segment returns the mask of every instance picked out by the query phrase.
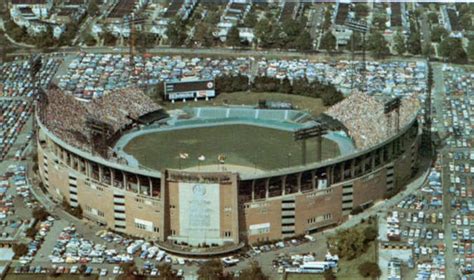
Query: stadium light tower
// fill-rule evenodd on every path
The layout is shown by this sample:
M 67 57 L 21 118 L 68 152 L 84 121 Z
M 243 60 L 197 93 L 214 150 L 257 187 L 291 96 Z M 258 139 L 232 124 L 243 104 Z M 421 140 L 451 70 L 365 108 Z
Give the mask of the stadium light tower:
M 400 97 L 397 97 L 392 99 L 385 103 L 384 108 L 384 113 L 386 117 L 387 121 L 387 136 L 390 136 L 392 132 L 392 121 L 391 116 L 393 111 L 397 112 L 396 113 L 395 118 L 395 128 L 397 133 L 400 129 L 399 124 L 400 112 L 401 101 Z
M 301 141 L 302 145 L 302 164 L 305 165 L 307 164 L 306 153 L 306 139 L 318 137 L 317 138 L 316 157 L 317 161 L 321 161 L 322 153 L 322 136 L 328 132 L 321 123 L 317 123 L 313 126 L 309 127 L 298 130 L 294 132 L 294 137 L 295 141 Z
M 365 72 L 366 70 L 366 53 L 365 40 L 365 36 L 368 31 L 368 27 L 366 22 L 363 21 L 347 20 L 344 25 L 348 28 L 354 32 L 358 32 L 362 34 L 362 61 L 361 78 L 361 82 L 359 88 L 360 90 L 365 92 L 366 90 Z M 354 49 L 354 33 L 351 40 L 352 61 L 354 64 L 354 56 L 355 58 Z M 353 89 L 355 76 L 354 78 L 354 70 L 352 74 L 351 89 Z
M 40 93 L 39 98 L 40 96 L 40 100 L 36 101 L 35 100 L 37 97 L 38 92 L 41 91 L 41 90 L 38 84 L 38 77 L 41 70 L 42 64 L 41 56 L 39 55 L 35 55 L 30 58 L 30 76 L 32 87 L 33 92 L 32 96 L 30 100 L 32 105 L 33 105 L 34 112 L 38 112 L 38 109 L 41 109 L 41 114 L 45 113 L 44 112 L 45 108 L 40 108 L 38 107 L 42 106 L 45 100 L 43 100 L 43 94 Z M 35 120 L 33 123 L 33 133 L 36 133 L 37 129 L 36 125 L 38 124 Z M 42 121 L 45 121 L 44 115 L 42 115 L 43 119 Z M 37 141 L 33 141 L 34 144 Z M 42 104 L 37 104 L 40 103 Z

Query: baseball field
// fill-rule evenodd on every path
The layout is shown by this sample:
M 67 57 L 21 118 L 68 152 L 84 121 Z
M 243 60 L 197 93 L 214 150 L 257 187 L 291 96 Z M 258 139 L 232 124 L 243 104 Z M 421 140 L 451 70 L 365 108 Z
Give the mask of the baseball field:
M 224 164 L 230 164 L 264 170 L 280 169 L 303 164 L 303 143 L 295 140 L 292 132 L 249 125 L 221 125 L 208 127 L 191 128 L 154 132 L 133 138 L 124 148 L 125 152 L 135 157 L 143 166 L 157 170 L 161 170 L 165 168 L 184 169 L 198 166 L 217 165 L 219 155 L 223 155 L 225 159 Z M 322 159 L 333 158 L 340 154 L 337 144 L 332 141 L 323 138 L 322 145 Z M 306 163 L 316 162 L 316 139 L 307 139 L 306 144 Z M 188 154 L 186 159 L 181 158 L 179 154 Z

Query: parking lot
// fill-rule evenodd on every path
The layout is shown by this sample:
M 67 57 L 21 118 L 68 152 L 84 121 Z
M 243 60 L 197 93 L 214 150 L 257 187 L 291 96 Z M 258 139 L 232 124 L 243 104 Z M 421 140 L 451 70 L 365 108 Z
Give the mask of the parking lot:
M 388 212 L 384 221 L 381 225 L 387 245 L 397 248 L 407 247 L 410 256 L 405 262 L 401 262 L 401 271 L 402 277 L 426 279 L 434 276 L 443 279 L 472 279 L 474 249 L 472 245 L 474 221 L 472 198 L 474 194 L 473 178 L 474 174 L 474 154 L 472 150 L 473 138 L 472 129 L 473 109 L 474 101 L 472 92 L 474 88 L 472 70 L 459 67 L 438 64 L 434 67 L 435 86 L 433 107 L 434 131 L 440 133 L 441 141 L 444 146 L 440 151 L 426 183 L 417 193 L 409 196 Z

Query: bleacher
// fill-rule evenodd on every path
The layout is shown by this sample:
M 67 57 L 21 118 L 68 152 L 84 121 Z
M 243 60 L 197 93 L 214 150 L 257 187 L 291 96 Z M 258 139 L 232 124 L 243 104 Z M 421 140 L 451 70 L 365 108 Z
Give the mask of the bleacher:
M 276 121 L 284 121 L 300 123 L 310 120 L 311 116 L 304 112 L 293 110 L 284 110 L 262 109 L 257 109 L 250 107 L 238 107 L 234 108 L 224 107 L 200 107 L 198 108 L 186 108 L 185 111 L 196 118 L 201 119 L 233 119 L 237 118 Z

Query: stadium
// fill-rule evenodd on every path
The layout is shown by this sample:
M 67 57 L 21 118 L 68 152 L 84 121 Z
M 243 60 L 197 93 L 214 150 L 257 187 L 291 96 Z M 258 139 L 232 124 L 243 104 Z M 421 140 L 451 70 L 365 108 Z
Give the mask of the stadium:
M 384 102 L 363 93 L 352 94 L 316 118 L 304 111 L 280 106 L 217 106 L 185 107 L 173 110 L 166 110 L 155 103 L 139 89 L 123 89 L 114 91 L 101 98 L 85 102 L 52 86 L 40 95 L 36 113 L 39 172 L 45 187 L 54 200 L 81 208 L 85 217 L 115 231 L 156 241 L 163 249 L 181 254 L 194 255 L 214 253 L 221 254 L 240 248 L 246 244 L 282 239 L 319 231 L 340 224 L 351 215 L 395 194 L 410 180 L 417 168 L 421 129 L 417 119 L 419 104 L 415 98 L 405 98 Z

